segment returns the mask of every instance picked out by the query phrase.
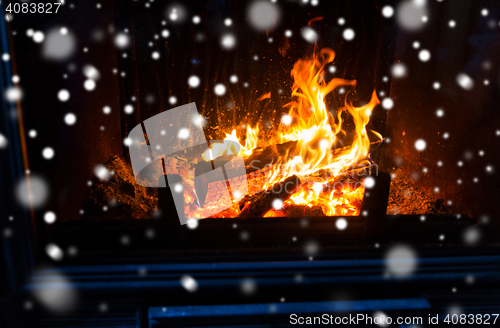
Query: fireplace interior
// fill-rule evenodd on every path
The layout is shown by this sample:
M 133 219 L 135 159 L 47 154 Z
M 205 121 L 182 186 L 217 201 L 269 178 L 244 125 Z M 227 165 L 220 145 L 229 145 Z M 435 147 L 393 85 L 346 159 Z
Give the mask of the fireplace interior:
M 465 286 L 469 293 L 457 302 L 466 307 L 478 298 L 478 288 L 497 287 L 499 220 L 499 161 L 500 115 L 496 107 L 500 100 L 499 37 L 500 4 L 494 1 L 429 1 L 223 0 L 168 2 L 114 0 L 97 4 L 77 0 L 64 5 L 57 16 L 39 14 L 15 15 L 5 22 L 3 52 L 10 53 L 10 60 L 3 60 L 4 90 L 22 91 L 23 96 L 5 99 L 1 124 L 0 145 L 2 178 L 10 187 L 0 198 L 4 225 L 18 239 L 29 238 L 37 265 L 17 299 L 25 299 L 56 271 L 74 280 L 93 305 L 101 293 L 115 302 L 122 294 L 131 299 L 140 299 L 140 326 L 182 326 L 178 317 L 167 317 L 160 308 L 165 304 L 179 306 L 173 313 L 190 313 L 183 305 L 268 303 L 304 277 L 311 277 L 311 291 L 304 287 L 289 299 L 301 302 L 374 299 L 390 287 L 392 299 L 417 299 L 424 308 L 448 309 L 454 298 L 440 298 L 441 290 Z M 419 260 L 420 269 L 410 270 L 420 287 L 405 279 L 397 292 L 383 261 L 394 247 Z M 221 295 L 212 299 L 204 290 L 198 300 L 172 287 L 182 271 L 199 274 L 199 284 L 212 292 L 220 287 Z M 268 293 L 234 296 L 230 290 L 246 278 L 270 288 Z M 73 49 L 67 57 L 58 58 L 46 44 L 61 48 L 69 36 Z M 181 107 L 194 116 L 192 121 L 164 120 L 165 114 L 174 117 Z M 34 206 L 38 198 L 19 192 L 26 183 L 46 197 Z M 328 274 L 345 284 L 345 290 L 321 290 L 328 284 L 338 284 Z M 458 270 L 478 280 L 475 286 L 464 278 L 452 275 Z M 44 31 L 44 41 L 37 42 L 30 32 Z M 179 303 L 161 294 L 167 289 L 179 298 Z M 122 286 L 116 272 L 125 272 L 127 285 Z M 130 313 L 128 299 L 117 313 Z M 255 17 L 250 14 L 255 6 L 263 6 Z M 372 288 L 362 278 L 374 280 Z M 267 273 L 266 263 L 275 263 Z M 195 318 L 190 324 L 204 322 Z
M 432 224 L 451 226 L 447 218 L 458 217 L 456 224 L 466 226 L 467 222 L 494 227 L 498 190 L 495 183 L 495 146 L 497 114 L 492 109 L 497 99 L 494 55 L 499 51 L 493 41 L 478 53 L 479 40 L 496 38 L 495 28 L 489 28 L 487 16 L 469 14 L 484 5 L 470 2 L 457 8 L 445 3 L 419 5 L 403 2 L 392 6 L 411 6 L 438 15 L 464 17 L 464 22 L 453 29 L 436 19 L 418 23 L 422 36 L 404 23 L 380 13 L 386 4 L 374 0 L 370 5 L 355 2 L 311 4 L 285 1 L 274 14 L 272 27 L 264 31 L 244 21 L 251 4 L 210 2 L 198 8 L 194 2 L 169 6 L 163 11 L 143 10 L 140 4 L 120 2 L 99 8 L 92 34 L 78 37 L 80 50 L 66 60 L 46 60 L 35 76 L 31 72 L 45 50 L 19 52 L 16 67 L 21 75 L 31 76 L 22 85 L 34 95 L 23 99 L 23 128 L 26 134 L 36 130 L 40 137 L 25 139 L 27 150 L 29 174 L 46 180 L 53 195 L 42 207 L 33 209 L 38 222 L 48 210 L 57 215 L 56 223 L 38 235 L 42 241 L 54 238 L 69 247 L 98 249 L 102 246 L 73 243 L 79 238 L 63 232 L 105 226 L 120 235 L 127 235 L 112 226 L 164 227 L 177 232 L 176 221 L 190 221 L 190 226 L 241 226 L 242 222 L 266 222 L 269 230 L 272 222 L 302 222 L 318 220 L 332 227 L 354 227 L 361 221 L 364 240 L 376 241 L 377 224 L 369 225 L 370 220 L 412 225 L 412 221 L 422 222 L 422 228 L 432 230 Z M 170 122 L 163 122 L 150 131 L 147 122 L 156 122 L 161 114 L 191 103 L 199 117 L 199 128 L 207 141 L 197 150 L 168 153 L 157 149 L 155 133 L 164 133 Z M 50 30 L 73 20 L 72 11 L 64 11 L 60 21 L 39 17 L 36 25 Z M 13 45 L 20 50 L 38 47 L 30 39 L 15 37 Z M 44 95 L 72 87 L 70 102 Z M 31 21 L 21 18 L 12 23 L 11 32 L 27 29 Z M 182 188 L 183 211 L 174 210 L 176 187 Z M 106 88 L 81 89 L 89 75 Z M 50 160 L 37 160 L 48 144 L 57 154 Z M 68 112 L 76 114 L 77 124 L 71 126 L 58 118 Z M 439 244 L 444 233 L 438 229 L 423 238 Z M 135 169 L 133 157 L 152 161 L 143 171 Z M 461 75 L 477 82 L 471 91 L 458 82 Z M 383 195 L 365 188 L 383 180 Z M 462 232 L 446 237 L 446 241 L 463 239 Z M 35 111 L 39 102 L 54 110 Z M 178 177 L 180 185 L 171 185 L 168 177 Z M 133 128 L 143 126 L 134 141 Z M 165 15 L 182 13 L 178 21 Z M 437 31 L 429 41 L 424 41 L 430 31 Z M 57 128 L 48 128 L 46 122 L 57 122 Z M 235 37 L 246 30 L 244 42 Z M 93 13 L 95 8 L 81 7 Z M 84 29 L 77 25 L 74 33 Z
M 487 199 L 496 195 L 495 187 L 485 195 L 473 192 L 478 182 L 490 184 L 496 153 L 478 145 L 478 141 L 496 137 L 493 132 L 483 138 L 474 137 L 495 121 L 485 111 L 484 99 L 494 99 L 495 95 L 481 96 L 464 92 L 452 78 L 450 62 L 466 67 L 467 59 L 461 51 L 446 48 L 439 40 L 452 37 L 464 44 L 463 34 L 449 36 L 449 26 L 427 47 L 439 51 L 434 61 L 421 60 L 420 54 L 427 51 L 420 40 L 408 41 L 413 34 L 382 15 L 374 14 L 383 5 L 376 3 L 371 7 L 351 3 L 347 5 L 324 4 L 332 11 L 371 18 L 353 20 L 351 29 L 360 31 L 352 41 L 342 36 L 347 26 L 338 22 L 339 17 L 325 17 L 312 9 L 303 22 L 291 20 L 290 25 L 303 25 L 302 36 L 287 37 L 291 31 L 285 26 L 273 28 L 274 37 L 250 33 L 247 41 L 234 48 L 221 46 L 224 37 L 233 35 L 238 25 L 218 26 L 216 33 L 210 28 L 222 13 L 214 7 L 207 7 L 206 20 L 198 29 L 172 24 L 178 39 L 167 38 L 168 61 L 151 64 L 147 61 L 129 60 L 128 56 L 117 56 L 118 72 L 141 72 L 132 79 L 120 79 L 120 109 L 133 103 L 134 111 L 128 115 L 120 114 L 122 140 L 126 139 L 132 127 L 168 109 L 194 101 L 203 120 L 203 127 L 211 149 L 190 158 L 184 153 L 169 156 L 153 150 L 154 165 L 137 176 L 132 172 L 128 145 L 122 147 L 122 152 L 103 158 L 102 162 L 107 171 L 117 173 L 109 179 L 94 175 L 79 210 L 78 221 L 161 217 L 158 189 L 139 186 L 136 179 L 157 179 L 160 172 L 179 175 L 184 179 L 185 217 L 288 217 L 359 216 L 364 193 L 364 179 L 374 165 L 377 172 L 389 172 L 392 178 L 387 213 L 391 215 L 466 214 L 478 220 L 487 220 L 495 202 Z M 119 31 L 120 23 L 135 42 L 130 49 L 134 58 L 147 58 L 152 50 L 145 34 L 160 35 L 166 21 L 147 13 L 136 13 L 130 16 L 119 15 L 116 22 Z M 223 174 L 206 178 L 197 176 L 230 162 L 240 150 L 244 158 L 245 172 L 239 171 L 233 186 L 245 175 L 248 185 L 239 190 L 225 192 L 227 180 Z M 255 195 L 297 173 L 301 187 L 286 198 L 280 211 L 269 207 L 272 202 Z M 371 112 L 365 121 L 352 115 L 353 109 L 368 106 Z M 284 4 L 280 17 L 294 16 L 298 4 Z M 245 15 L 246 6 L 227 5 L 231 15 Z M 257 203 L 259 198 L 267 207 L 252 206 L 253 212 L 240 213 L 246 205 Z M 191 87 L 188 80 L 193 76 L 202 81 L 199 87 Z M 151 19 L 159 24 L 146 31 L 143 26 Z M 480 67 L 484 71 L 493 64 L 486 58 Z M 481 33 L 481 26 L 473 26 L 467 34 Z M 303 35 L 313 27 L 314 39 L 309 40 Z M 435 10 L 451 15 L 450 9 L 444 5 Z M 341 129 L 329 135 L 323 127 Z M 340 80 L 355 81 L 355 85 L 342 85 Z M 353 159 L 347 162 L 342 158 L 350 151 Z M 232 206 L 224 211 L 214 210 L 218 206 L 225 209 L 224 202 Z M 472 177 L 463 177 L 465 171 L 476 172 Z M 178 87 L 182 81 L 188 81 L 185 90 Z M 465 16 L 468 7 L 464 5 L 463 12 L 454 14 Z M 228 90 L 218 95 L 217 86 Z M 133 30 L 127 28 L 130 24 L 141 27 Z M 484 109 L 456 110 L 461 107 Z M 497 50 L 491 47 L 489 58 Z M 366 148 L 359 150 L 357 141 Z M 319 89 L 332 86 L 328 92 Z M 484 158 L 488 152 L 493 158 Z M 472 45 L 468 52 L 475 53 Z M 307 100 L 301 95 L 311 95 Z

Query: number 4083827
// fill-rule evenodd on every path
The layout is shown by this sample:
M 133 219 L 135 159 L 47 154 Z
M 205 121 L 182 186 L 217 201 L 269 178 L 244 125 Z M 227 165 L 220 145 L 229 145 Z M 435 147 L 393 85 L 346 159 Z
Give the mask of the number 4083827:
M 25 2 L 21 3 L 15 2 L 17 3 L 9 3 L 6 8 L 4 12 L 11 13 L 46 13 L 48 14 L 53 13 L 57 13 L 62 3 L 29 3 Z

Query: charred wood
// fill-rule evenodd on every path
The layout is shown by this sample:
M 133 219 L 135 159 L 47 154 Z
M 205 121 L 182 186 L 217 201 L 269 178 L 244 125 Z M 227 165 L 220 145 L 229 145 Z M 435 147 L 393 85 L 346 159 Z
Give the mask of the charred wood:
M 262 217 L 266 213 L 273 208 L 273 201 L 276 199 L 280 199 L 284 201 L 297 191 L 301 182 L 299 178 L 295 175 L 287 178 L 283 181 L 275 184 L 267 190 L 255 195 L 248 197 L 246 197 L 240 201 L 240 208 L 242 209 L 239 217 Z

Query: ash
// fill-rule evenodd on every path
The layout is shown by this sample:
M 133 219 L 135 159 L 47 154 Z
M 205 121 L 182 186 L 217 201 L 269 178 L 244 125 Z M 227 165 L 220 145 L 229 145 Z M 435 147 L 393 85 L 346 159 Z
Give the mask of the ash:
M 113 156 L 103 165 L 111 172 L 115 172 L 107 180 L 101 180 L 95 177 L 91 188 L 83 204 L 84 213 L 84 218 L 101 219 L 128 219 L 133 218 L 138 219 L 147 218 L 151 218 L 152 212 L 156 207 L 157 197 L 153 188 L 147 188 L 136 183 L 130 164 L 117 156 Z
M 400 214 L 406 215 L 413 214 L 452 214 L 451 209 L 443 205 L 443 200 L 432 196 L 416 188 L 411 180 L 406 178 L 401 169 L 398 169 L 390 173 L 392 176 L 396 175 L 396 177 L 391 180 L 391 184 L 387 209 L 387 214 L 393 215 Z

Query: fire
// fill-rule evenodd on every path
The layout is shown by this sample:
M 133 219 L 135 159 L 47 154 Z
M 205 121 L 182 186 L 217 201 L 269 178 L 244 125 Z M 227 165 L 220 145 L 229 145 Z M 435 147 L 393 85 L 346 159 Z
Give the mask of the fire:
M 245 144 L 243 147 L 236 135 L 236 130 L 233 130 L 231 134 L 227 134 L 225 140 L 229 140 L 234 141 L 240 143 L 240 146 L 243 153 L 246 157 L 250 156 L 255 148 L 257 148 L 258 144 L 258 138 L 259 130 L 258 126 L 253 129 L 249 126 L 247 126 L 246 135 L 246 139 Z
M 324 66 L 334 61 L 335 54 L 333 50 L 326 48 L 321 50 L 319 55 L 315 55 L 310 59 L 301 59 L 295 65 L 291 73 L 294 80 L 292 92 L 293 101 L 286 105 L 290 107 L 289 114 L 295 122 L 290 126 L 280 126 L 279 135 L 280 143 L 287 141 L 298 141 L 291 161 L 284 164 L 288 166 L 289 174 L 306 175 L 311 174 L 320 169 L 326 169 L 331 171 L 331 175 L 336 176 L 358 162 L 366 158 L 369 152 L 370 143 L 366 130 L 372 111 L 379 101 L 374 90 L 370 103 L 360 107 L 355 107 L 347 101 L 347 93 L 344 99 L 344 106 L 338 109 L 336 118 L 328 111 L 325 101 L 327 95 L 337 88 L 356 85 L 356 81 L 335 78 L 326 84 L 324 77 Z M 346 111 L 351 115 L 355 123 L 356 133 L 351 146 L 343 149 L 337 153 L 331 151 L 337 147 L 339 134 L 344 134 L 342 128 L 343 120 L 342 113 Z
M 271 178 L 266 182 L 264 189 L 295 174 L 300 177 L 321 176 L 320 180 L 303 184 L 298 191 L 285 201 L 284 209 L 289 205 L 299 205 L 309 207 L 320 207 L 325 215 L 358 215 L 364 189 L 361 184 L 354 186 L 350 185 L 334 188 L 327 188 L 337 176 L 355 166 L 368 157 L 370 149 L 370 143 L 366 128 L 373 110 L 379 101 L 374 90 L 370 101 L 364 106 L 356 107 L 346 98 L 350 91 L 356 87 L 356 81 L 335 78 L 326 83 L 324 76 L 326 64 L 332 63 L 335 57 L 335 52 L 327 47 L 310 58 L 301 59 L 296 62 L 291 72 L 294 82 L 292 89 L 292 101 L 287 104 L 288 114 L 292 119 L 289 125 L 281 124 L 272 137 L 271 143 L 278 144 L 292 141 L 297 144 L 291 151 L 273 163 Z M 244 145 L 238 137 L 235 130 L 226 135 L 225 141 L 238 141 L 245 158 L 250 156 L 255 149 L 259 147 L 259 126 L 253 128 L 247 127 Z M 207 161 L 226 154 L 236 154 L 237 150 L 231 148 L 229 142 L 215 144 L 202 157 Z M 325 103 L 325 97 L 338 88 L 344 88 L 343 105 L 332 114 Z M 350 115 L 355 125 L 354 137 L 349 147 L 342 147 L 341 138 L 346 135 L 343 126 L 346 114 Z M 284 212 L 272 210 L 265 216 L 281 216 Z M 381 140 L 382 135 L 374 132 Z M 326 176 L 319 173 L 327 172 Z
M 235 149 L 234 144 L 228 141 L 235 141 L 240 145 L 240 149 L 245 157 L 247 157 L 251 155 L 253 151 L 257 146 L 258 142 L 258 136 L 259 130 L 258 126 L 253 129 L 249 126 L 247 127 L 246 136 L 247 134 L 245 145 L 243 146 L 238 138 L 236 134 L 236 130 L 234 128 L 231 134 L 226 134 L 226 138 L 225 138 L 223 143 L 216 143 L 212 144 L 210 148 L 202 154 L 202 158 L 206 161 L 209 161 L 221 156 L 228 155 L 233 155 L 237 154 L 239 150 Z
M 304 187 L 299 191 L 291 196 L 290 199 L 286 200 L 284 208 L 288 205 L 301 205 L 309 207 L 309 208 L 320 207 L 325 216 L 354 216 L 359 214 L 359 209 L 363 198 L 364 188 L 360 186 L 356 188 L 345 187 L 340 190 L 334 190 L 330 192 L 323 192 L 323 190 L 316 190 L 313 185 L 313 189 L 305 188 Z M 282 211 L 270 210 L 264 217 L 280 217 L 287 215 Z

